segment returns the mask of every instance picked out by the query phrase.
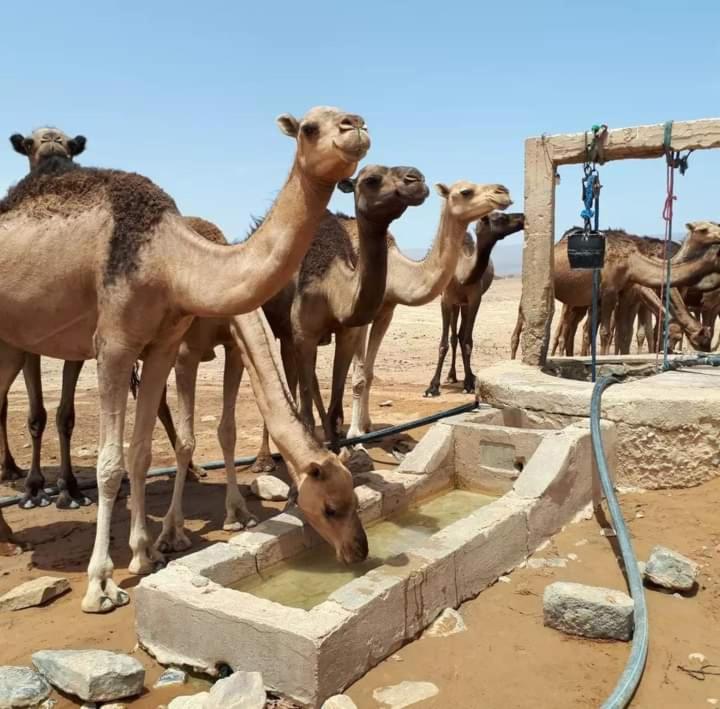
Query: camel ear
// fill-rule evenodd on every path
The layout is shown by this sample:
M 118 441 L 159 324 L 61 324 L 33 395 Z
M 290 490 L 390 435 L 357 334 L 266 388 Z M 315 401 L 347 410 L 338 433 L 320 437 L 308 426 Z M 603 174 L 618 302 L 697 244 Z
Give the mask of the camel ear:
M 80 154 L 85 151 L 86 145 L 86 137 L 81 135 L 77 135 L 74 139 L 69 140 L 68 144 L 71 156 L 76 156 Z
M 695 222 L 687 222 L 685 226 L 688 231 L 691 232 L 694 230 L 695 226 Z
M 438 182 L 435 186 L 437 193 L 444 199 L 448 199 L 450 194 L 450 190 L 447 185 Z
M 297 137 L 299 130 L 299 121 L 290 114 L 285 113 L 276 118 L 276 122 L 282 132 L 289 137 Z
M 308 476 L 318 481 L 322 481 L 327 477 L 325 472 L 320 467 L 313 465 L 308 472 Z
M 20 154 L 28 156 L 28 147 L 25 139 L 23 135 L 17 133 L 10 136 L 10 141 L 13 146 L 14 150 Z M 31 144 L 33 139 L 28 139 Z
M 337 183 L 337 187 L 341 192 L 346 193 L 354 193 L 355 190 L 356 180 L 352 178 L 346 178 Z

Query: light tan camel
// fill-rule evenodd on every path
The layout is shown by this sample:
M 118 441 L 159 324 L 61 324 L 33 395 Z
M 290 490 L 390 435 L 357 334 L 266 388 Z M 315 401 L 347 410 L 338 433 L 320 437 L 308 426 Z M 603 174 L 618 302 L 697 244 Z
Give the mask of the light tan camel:
M 460 180 L 449 187 L 443 184 L 436 185 L 443 202 L 439 224 L 433 244 L 425 259 L 418 262 L 406 257 L 392 240 L 388 255 L 388 277 L 382 306 L 370 329 L 369 336 L 362 337 L 354 357 L 352 381 L 353 391 L 352 418 L 347 437 L 360 435 L 370 430 L 369 395 L 374 376 L 374 365 L 380 346 L 390 324 L 397 305 L 419 306 L 428 303 L 441 294 L 453 276 L 464 243 L 468 225 L 486 216 L 496 209 L 505 211 L 512 203 L 508 189 L 500 184 L 483 185 Z M 342 411 L 340 402 L 334 409 Z
M 643 254 L 637 243 L 637 238 L 620 231 L 607 230 L 605 263 L 601 273 L 602 300 L 600 309 L 601 353 L 608 354 L 611 331 L 611 319 L 620 293 L 634 284 L 653 289 L 662 287 L 665 281 L 665 265 L 664 260 Z M 671 284 L 675 287 L 700 283 L 720 273 L 720 261 L 717 257 L 717 243 L 720 239 L 720 229 L 705 231 L 705 222 L 689 223 L 688 245 L 673 258 L 672 279 Z M 554 286 L 556 298 L 571 307 L 588 307 L 591 299 L 592 285 L 592 273 L 588 270 L 574 270 L 570 268 L 567 253 L 567 231 L 554 247 Z M 520 307 L 515 328 L 511 340 L 511 357 L 515 357 L 524 320 Z
M 451 330 L 451 363 L 447 382 L 457 383 L 456 367 L 456 350 L 459 339 L 464 369 L 464 391 L 472 394 L 475 390 L 475 378 L 471 368 L 471 358 L 473 347 L 473 329 L 482 298 L 494 280 L 494 267 L 490 256 L 495 245 L 507 236 L 522 230 L 524 226 L 524 213 L 510 213 L 494 212 L 475 223 L 476 241 L 467 233 L 463 250 L 458 261 L 454 275 L 443 292 L 441 298 L 442 329 L 436 370 L 424 396 L 439 396 L 443 363 L 448 350 L 448 335 Z M 457 328 L 459 315 L 462 314 L 459 337 Z
M 299 401 L 301 418 L 310 431 L 314 430 L 313 402 L 318 408 L 326 437 L 331 443 L 338 437 L 342 413 L 341 404 L 345 381 L 353 355 L 364 332 L 361 327 L 371 322 L 382 305 L 386 281 L 388 253 L 388 226 L 402 216 L 408 207 L 422 205 L 429 193 L 424 176 L 415 167 L 390 167 L 371 165 L 362 169 L 356 179 L 343 180 L 338 186 L 344 192 L 353 193 L 356 218 L 327 214 L 295 278 L 276 296 L 264 305 L 263 309 L 276 336 L 280 339 L 285 369 L 291 392 L 299 383 Z M 331 404 L 329 410 L 325 411 L 315 372 L 317 346 L 329 339 L 333 333 L 335 338 Z M 271 470 L 275 467 L 270 452 L 266 427 L 254 470 Z
M 48 505 L 49 501 L 43 490 L 45 482 L 41 467 L 41 447 L 47 416 L 43 403 L 40 357 L 33 353 L 26 353 L 23 367 L 30 407 L 28 426 L 32 442 L 32 463 L 25 482 L 25 493 L 19 506 L 26 508 Z M 70 443 L 74 422 L 74 392 L 83 362 L 65 362 L 63 369 L 61 400 L 57 411 L 56 424 L 60 441 L 60 470 L 57 481 L 59 493 L 56 504 L 60 508 L 76 508 L 81 505 L 91 504 L 89 499 L 80 490 L 72 470 Z M 9 139 L 15 151 L 28 158 L 30 170 L 37 167 L 42 161 L 57 158 L 71 160 L 85 150 L 86 138 L 81 135 L 71 138 L 58 129 L 49 127 L 35 130 L 27 137 L 14 133 Z M 6 396 L 0 405 L 0 480 L 14 480 L 22 477 L 23 471 L 17 466 L 11 452 L 7 437 L 7 416 L 8 404 Z
M 118 171 L 80 168 L 66 160 L 65 170 L 54 169 L 63 161 L 54 158 L 38 166 L 0 202 L 0 230 L 4 235 L 0 259 L 0 396 L 5 396 L 10 382 L 19 371 L 26 351 L 68 360 L 97 359 L 101 413 L 98 465 L 98 515 L 95 544 L 88 571 L 89 582 L 82 606 L 88 612 L 103 612 L 128 602 L 128 595 L 113 582 L 109 548 L 112 507 L 125 470 L 123 440 L 129 378 L 136 358 L 142 357 L 144 365 L 130 450 L 132 573 L 147 573 L 153 568 L 145 516 L 145 475 L 151 461 L 152 432 L 162 392 L 182 338 L 195 316 L 228 317 L 243 311 L 249 315 L 235 317 L 232 331 L 246 359 L 256 397 L 273 437 L 286 458 L 299 490 L 298 503 L 310 523 L 334 546 L 339 557 L 351 562 L 367 557 L 367 540 L 358 517 L 351 476 L 336 458 L 315 443 L 292 413 L 289 397 L 258 313 L 251 313 L 289 280 L 308 248 L 337 181 L 350 176 L 370 145 L 362 118 L 324 107 L 311 110 L 301 121 L 285 114 L 278 121 L 284 132 L 297 140 L 297 152 L 290 175 L 266 220 L 252 240 L 228 248 L 208 243 L 185 224 L 172 199 L 143 176 Z M 46 283 L 64 284 L 48 299 Z

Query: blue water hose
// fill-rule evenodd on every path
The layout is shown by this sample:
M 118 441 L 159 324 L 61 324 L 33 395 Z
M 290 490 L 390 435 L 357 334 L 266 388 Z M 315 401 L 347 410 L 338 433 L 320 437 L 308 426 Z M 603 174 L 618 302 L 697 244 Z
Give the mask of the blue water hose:
M 602 395 L 607 388 L 621 381 L 617 376 L 605 376 L 597 381 L 592 391 L 590 418 L 592 446 L 602 488 L 620 548 L 629 589 L 634 602 L 634 632 L 631 651 L 626 666 L 611 695 L 602 705 L 602 709 L 624 709 L 629 703 L 634 695 L 642 676 L 647 658 L 649 629 L 643 582 L 631 541 L 611 479 L 604 450 L 600 426 Z M 704 365 L 719 367 L 720 363 L 720 355 L 701 355 L 688 358 L 678 358 L 666 363 L 664 370 L 677 370 L 683 367 Z

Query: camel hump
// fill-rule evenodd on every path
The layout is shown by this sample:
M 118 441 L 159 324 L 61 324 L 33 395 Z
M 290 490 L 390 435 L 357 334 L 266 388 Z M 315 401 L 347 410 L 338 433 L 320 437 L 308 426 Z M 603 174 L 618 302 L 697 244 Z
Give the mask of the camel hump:
M 299 287 L 302 291 L 313 281 L 324 276 L 335 260 L 341 260 L 353 267 L 357 264 L 357 257 L 353 247 L 351 236 L 351 230 L 357 228 L 355 219 L 339 218 L 334 214 L 327 212 L 316 232 L 315 236 L 300 268 L 299 279 Z
M 210 242 L 222 245 L 228 245 L 228 242 L 220 228 L 213 223 L 200 217 L 192 216 L 184 217 L 185 223 L 192 229 L 205 239 Z

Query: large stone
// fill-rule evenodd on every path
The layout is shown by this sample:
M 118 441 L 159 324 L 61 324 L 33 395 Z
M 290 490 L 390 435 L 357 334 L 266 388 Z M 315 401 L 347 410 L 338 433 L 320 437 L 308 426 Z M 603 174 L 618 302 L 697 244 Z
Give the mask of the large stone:
M 380 705 L 381 709 L 402 709 L 429 698 L 436 696 L 439 692 L 438 687 L 432 683 L 428 682 L 421 682 L 405 681 L 396 685 L 379 688 L 373 692 L 373 697 Z
M 544 625 L 566 633 L 590 638 L 628 640 L 632 637 L 634 622 L 633 616 L 634 602 L 627 594 L 616 590 L 566 582 L 556 582 L 546 587 L 543 600 L 544 606 Z
M 288 499 L 289 487 L 285 482 L 274 476 L 270 475 L 259 475 L 251 482 L 251 489 L 254 495 L 264 500 L 273 501 L 283 501 Z
M 26 667 L 5 666 L 0 668 L 0 709 L 12 709 L 28 707 L 36 707 L 48 697 L 51 691 L 51 687 L 45 679 L 33 670 Z
M 423 636 L 434 637 L 446 637 L 468 630 L 463 618 L 458 611 L 449 608 L 444 610 L 440 616 L 431 624 L 425 632 Z
M 645 568 L 645 578 L 654 584 L 673 591 L 686 592 L 694 588 L 699 568 L 695 562 L 677 552 L 661 546 L 656 546 L 652 550 Z
M 355 703 L 349 696 L 343 694 L 339 694 L 331 697 L 324 702 L 321 709 L 357 709 L 357 705 Z
M 209 692 L 204 691 L 196 694 L 177 697 L 172 700 L 168 706 L 168 709 L 208 709 Z
M 261 673 L 238 671 L 227 677 L 216 682 L 211 689 L 206 704 L 206 709 L 264 709 L 267 698 Z
M 69 581 L 65 578 L 59 577 L 43 576 L 24 583 L 12 589 L 0 597 L 0 610 L 18 610 L 41 605 L 66 592 L 70 589 Z
M 183 685 L 187 680 L 187 673 L 182 670 L 175 668 L 167 668 L 158 679 L 153 686 L 155 689 L 168 686 L 179 685 Z
M 123 654 L 102 650 L 44 650 L 32 654 L 32 661 L 35 666 L 52 685 L 65 692 L 77 696 L 84 701 L 110 701 L 140 694 L 143 688 L 145 670 L 138 660 Z

